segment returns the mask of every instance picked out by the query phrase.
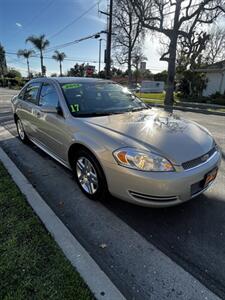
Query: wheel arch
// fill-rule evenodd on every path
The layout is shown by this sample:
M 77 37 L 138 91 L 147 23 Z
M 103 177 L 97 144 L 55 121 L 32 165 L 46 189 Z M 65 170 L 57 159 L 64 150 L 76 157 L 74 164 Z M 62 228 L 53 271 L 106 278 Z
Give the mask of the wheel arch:
M 74 154 L 78 152 L 80 150 L 84 150 L 88 151 L 91 155 L 93 155 L 95 159 L 96 159 L 100 166 L 105 176 L 105 174 L 104 169 L 100 160 L 94 151 L 87 146 L 79 142 L 76 142 L 71 145 L 68 151 L 68 161 L 71 168 L 72 168 L 72 163 L 74 156 Z

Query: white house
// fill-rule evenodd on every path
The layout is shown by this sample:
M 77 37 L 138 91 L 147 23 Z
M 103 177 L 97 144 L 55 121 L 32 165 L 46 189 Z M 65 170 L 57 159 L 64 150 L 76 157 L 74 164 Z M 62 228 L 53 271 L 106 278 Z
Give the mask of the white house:
M 204 68 L 196 70 L 199 72 L 206 73 L 207 85 L 203 92 L 203 96 L 210 96 L 215 93 L 218 92 L 221 94 L 224 94 L 225 92 L 225 60 L 208 66 Z

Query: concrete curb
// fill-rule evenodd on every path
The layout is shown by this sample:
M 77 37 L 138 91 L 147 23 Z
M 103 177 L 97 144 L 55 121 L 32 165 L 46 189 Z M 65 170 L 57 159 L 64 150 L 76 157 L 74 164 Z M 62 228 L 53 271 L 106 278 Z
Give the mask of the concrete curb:
M 225 112 L 209 111 L 205 109 L 201 109 L 185 107 L 177 106 L 175 105 L 173 108 L 173 110 L 177 110 L 190 112 L 201 113 L 209 115 L 214 115 L 225 116 Z M 151 104 L 146 102 L 146 104 L 150 107 L 161 108 L 165 108 L 165 106 L 160 104 Z
M 21 191 L 26 197 L 28 202 L 39 217 L 47 229 L 51 234 L 67 258 L 80 274 L 91 290 L 97 299 L 114 300 L 125 300 L 124 296 L 120 292 L 107 276 L 100 268 L 87 252 L 75 238 L 67 228 L 55 214 L 29 182 L 3 150 L 4 149 L 0 148 L 0 159 L 7 170 Z

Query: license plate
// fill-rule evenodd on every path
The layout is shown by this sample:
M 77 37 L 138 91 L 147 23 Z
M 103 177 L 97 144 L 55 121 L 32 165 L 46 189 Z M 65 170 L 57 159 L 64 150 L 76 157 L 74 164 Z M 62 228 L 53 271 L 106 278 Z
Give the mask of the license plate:
M 207 187 L 211 182 L 215 180 L 216 177 L 218 172 L 218 168 L 213 169 L 210 173 L 209 172 L 206 176 L 204 187 Z

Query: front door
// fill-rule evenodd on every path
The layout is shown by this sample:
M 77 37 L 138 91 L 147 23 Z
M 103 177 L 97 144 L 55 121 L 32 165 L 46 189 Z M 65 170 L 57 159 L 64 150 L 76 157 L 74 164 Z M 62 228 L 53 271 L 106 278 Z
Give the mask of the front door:
M 62 114 L 57 113 L 43 112 L 42 109 L 44 107 L 52 107 L 56 108 L 59 107 L 59 97 L 55 88 L 52 84 L 48 83 L 43 83 L 40 93 L 39 104 L 39 109 L 37 117 L 38 127 L 38 140 L 46 149 L 59 158 L 64 161 L 66 161 L 67 157 L 66 137 L 65 120 Z

